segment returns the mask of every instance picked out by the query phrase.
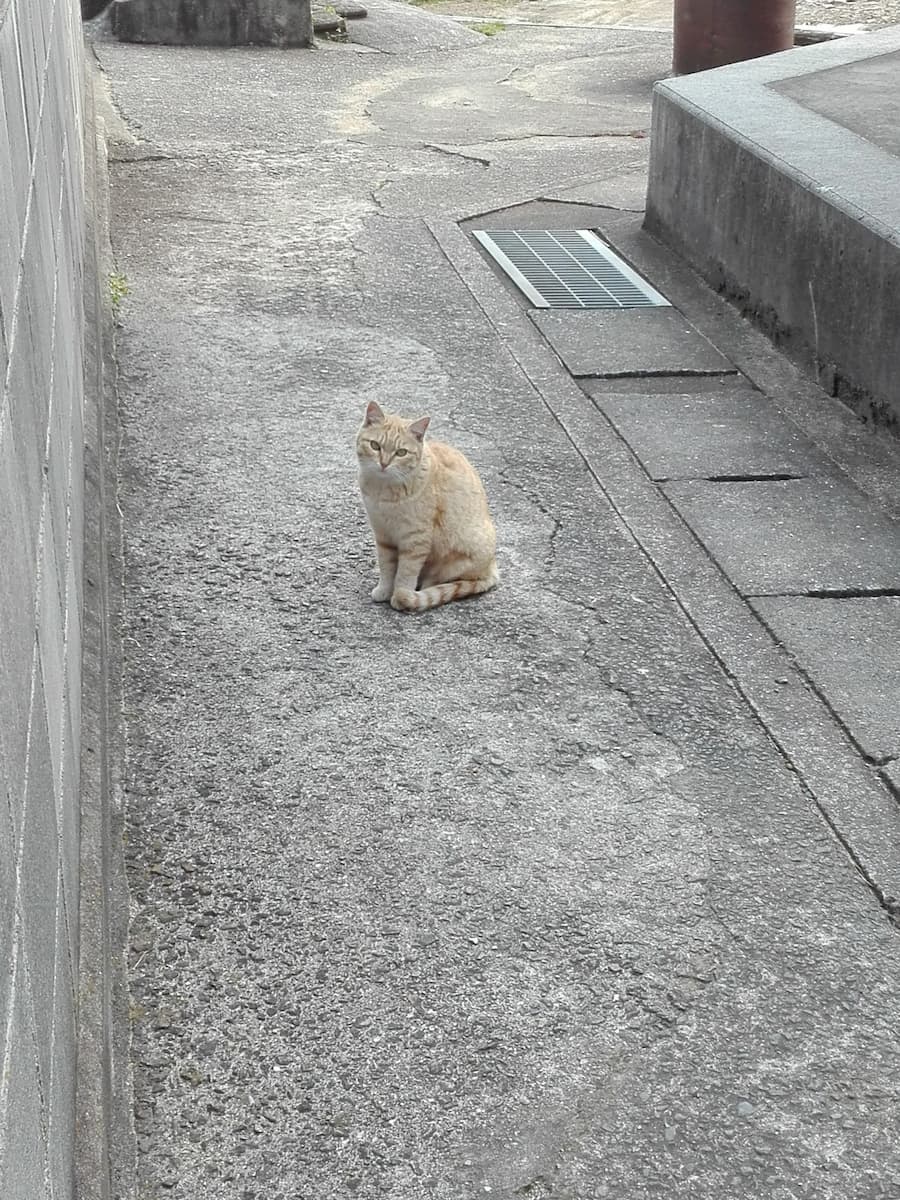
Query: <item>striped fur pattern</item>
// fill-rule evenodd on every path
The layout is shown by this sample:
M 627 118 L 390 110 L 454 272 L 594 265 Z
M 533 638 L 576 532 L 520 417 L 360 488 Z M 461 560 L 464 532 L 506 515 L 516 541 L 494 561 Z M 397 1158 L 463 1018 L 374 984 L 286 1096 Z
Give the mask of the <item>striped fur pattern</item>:
M 380 579 L 372 594 L 373 601 L 404 611 L 420 611 L 491 590 L 500 582 L 495 557 L 496 537 L 480 477 L 462 453 L 446 444 L 424 439 L 430 417 L 412 421 L 384 413 L 376 403 L 370 403 L 357 438 L 360 488 L 374 536 Z

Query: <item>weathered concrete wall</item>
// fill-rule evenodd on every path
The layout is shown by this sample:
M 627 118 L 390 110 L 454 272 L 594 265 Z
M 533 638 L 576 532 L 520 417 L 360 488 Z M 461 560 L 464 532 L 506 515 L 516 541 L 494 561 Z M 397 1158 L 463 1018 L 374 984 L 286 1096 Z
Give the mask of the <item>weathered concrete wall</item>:
M 76 1083 L 80 941 L 81 873 L 80 759 L 82 754 L 82 698 L 85 402 L 84 365 L 84 58 L 77 0 L 0 0 L 0 743 L 0 1033 L 3 1070 L 0 1080 L 0 1195 L 6 1200 L 64 1200 L 75 1195 Z
M 269 45 L 282 48 L 312 45 L 313 35 L 310 0 L 132 0 L 127 4 L 112 8 L 112 28 L 122 41 L 193 45 Z
M 683 256 L 706 280 L 731 299 L 793 357 L 811 367 L 819 384 L 851 404 L 861 415 L 900 433 L 900 290 L 900 159 L 883 147 L 781 93 L 783 84 L 796 84 L 849 63 L 877 63 L 880 56 L 900 50 L 900 28 L 785 53 L 657 84 L 654 93 L 652 147 L 647 206 L 647 228 Z M 881 118 L 876 94 L 862 109 L 875 130 Z M 846 87 L 839 77 L 832 86 Z

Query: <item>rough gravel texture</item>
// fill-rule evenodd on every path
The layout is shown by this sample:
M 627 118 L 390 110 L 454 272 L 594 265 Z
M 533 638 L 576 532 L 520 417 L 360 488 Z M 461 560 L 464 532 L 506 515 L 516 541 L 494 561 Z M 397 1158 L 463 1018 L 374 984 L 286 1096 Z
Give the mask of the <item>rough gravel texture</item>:
M 581 457 L 440 249 L 424 219 L 513 203 L 592 175 L 631 195 L 653 80 L 667 70 L 666 37 L 542 32 L 437 52 L 407 47 L 388 56 L 337 45 L 309 55 L 172 51 L 102 44 L 97 48 L 125 116 L 140 139 L 113 167 L 114 242 L 130 288 L 119 337 L 127 565 L 128 854 L 133 907 L 130 955 L 140 1200 L 468 1200 L 475 1197 L 886 1200 L 900 1192 L 897 933 L 810 799 L 605 499 Z M 355 483 L 352 438 L 367 399 L 412 414 L 431 411 L 435 433 L 455 441 L 481 469 L 496 518 L 504 583 L 494 595 L 413 618 L 369 603 L 373 556 Z M 572 115 L 592 104 L 606 137 L 572 136 Z

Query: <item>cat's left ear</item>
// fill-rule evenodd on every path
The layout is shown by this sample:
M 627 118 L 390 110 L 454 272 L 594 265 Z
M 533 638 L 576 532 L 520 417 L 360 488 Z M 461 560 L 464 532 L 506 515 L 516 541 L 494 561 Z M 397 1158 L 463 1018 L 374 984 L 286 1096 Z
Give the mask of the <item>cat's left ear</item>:
M 382 422 L 384 419 L 384 414 L 382 410 L 376 402 L 372 401 L 367 405 L 364 422 L 364 425 L 367 426 Z
M 430 422 L 430 417 L 426 416 L 411 423 L 408 427 L 410 433 L 419 441 L 423 441 L 425 433 Z

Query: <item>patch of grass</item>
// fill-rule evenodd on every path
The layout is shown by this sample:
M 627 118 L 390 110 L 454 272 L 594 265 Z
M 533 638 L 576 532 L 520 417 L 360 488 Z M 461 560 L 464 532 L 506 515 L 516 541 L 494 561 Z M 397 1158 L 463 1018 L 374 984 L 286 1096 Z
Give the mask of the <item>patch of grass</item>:
M 479 32 L 488 37 L 495 36 L 505 30 L 506 26 L 504 22 L 485 22 L 471 25 L 471 27 L 474 31 Z
M 408 3 L 413 6 L 420 7 L 425 7 L 431 4 L 440 2 L 440 0 L 408 0 Z
M 130 293 L 130 289 L 126 276 L 118 271 L 109 275 L 108 280 L 109 293 L 114 317 L 118 318 L 119 312 L 123 301 Z

